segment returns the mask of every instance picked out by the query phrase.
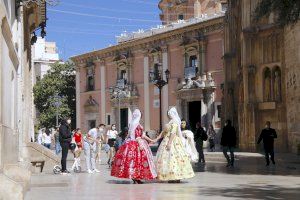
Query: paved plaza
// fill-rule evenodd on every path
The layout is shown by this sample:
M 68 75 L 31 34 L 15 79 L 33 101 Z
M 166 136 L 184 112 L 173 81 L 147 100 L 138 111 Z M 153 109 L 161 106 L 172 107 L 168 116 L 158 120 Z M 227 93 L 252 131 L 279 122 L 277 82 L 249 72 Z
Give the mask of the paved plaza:
M 45 200 L 56 199 L 71 199 L 114 199 L 119 200 L 128 199 L 132 200 L 136 199 L 140 200 L 187 199 L 191 200 L 196 199 L 208 199 L 212 200 L 225 199 L 258 199 L 281 200 L 299 199 L 300 193 L 300 161 L 298 156 L 287 154 L 282 154 L 277 156 L 277 162 L 276 166 L 265 167 L 264 159 L 261 154 L 245 153 L 237 153 L 236 158 L 236 168 L 227 168 L 221 153 L 206 153 L 207 161 L 206 165 L 198 164 L 193 166 L 197 176 L 178 184 L 161 183 L 157 181 L 147 183 L 140 185 L 132 184 L 132 181 L 128 180 L 117 179 L 110 176 L 110 170 L 105 163 L 106 158 L 102 158 L 104 164 L 98 165 L 102 173 L 94 174 L 88 174 L 84 172 L 76 174 L 64 175 L 55 175 L 49 171 L 32 176 L 30 191 L 26 194 L 26 200 L 31 200 L 40 199 Z M 72 163 L 70 158 L 69 167 Z

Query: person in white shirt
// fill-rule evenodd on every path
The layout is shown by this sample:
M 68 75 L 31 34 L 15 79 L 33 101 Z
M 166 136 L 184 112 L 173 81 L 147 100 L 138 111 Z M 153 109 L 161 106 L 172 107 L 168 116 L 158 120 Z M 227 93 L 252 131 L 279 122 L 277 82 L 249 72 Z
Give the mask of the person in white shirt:
M 112 124 L 111 127 L 111 129 L 107 131 L 106 143 L 110 146 L 109 154 L 109 158 L 107 164 L 110 165 L 111 165 L 111 162 L 115 154 L 115 149 L 114 147 L 116 139 L 118 135 L 118 133 L 116 129 L 116 125 L 114 124 Z
M 100 172 L 96 167 L 96 156 L 98 152 L 99 148 L 100 138 L 100 133 L 99 129 L 100 125 L 99 126 L 94 128 L 90 129 L 85 139 L 84 140 L 84 150 L 86 158 L 86 162 L 87 170 L 88 173 L 94 173 L 94 172 L 98 173 Z
M 43 141 L 43 129 L 40 129 L 39 132 L 37 139 L 37 143 L 41 145 L 42 145 Z
M 49 128 L 48 130 L 47 128 L 45 133 L 43 133 L 43 143 L 46 148 L 50 149 L 51 147 L 51 141 L 52 139 L 51 134 Z

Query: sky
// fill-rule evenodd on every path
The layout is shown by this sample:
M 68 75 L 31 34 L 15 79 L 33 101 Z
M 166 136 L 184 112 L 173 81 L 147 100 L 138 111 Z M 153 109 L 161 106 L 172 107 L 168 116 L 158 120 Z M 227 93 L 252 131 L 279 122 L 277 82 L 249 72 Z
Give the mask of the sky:
M 119 35 L 125 31 L 129 32 L 136 31 L 140 29 L 148 29 L 156 26 L 160 24 L 158 4 L 159 0 L 59 0 L 59 4 L 55 6 L 47 6 L 47 24 L 46 31 L 47 33 L 46 40 L 56 42 L 60 58 L 65 61 L 72 56 L 107 47 L 116 43 L 115 35 Z

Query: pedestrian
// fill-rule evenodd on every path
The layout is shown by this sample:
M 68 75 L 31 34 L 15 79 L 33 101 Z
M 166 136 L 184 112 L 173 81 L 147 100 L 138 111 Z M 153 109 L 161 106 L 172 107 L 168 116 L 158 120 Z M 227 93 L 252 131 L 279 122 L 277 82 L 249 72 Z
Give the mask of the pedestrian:
M 277 138 L 277 134 L 275 130 L 271 128 L 271 122 L 269 121 L 267 121 L 265 125 L 265 127 L 262 131 L 259 137 L 257 144 L 258 144 L 263 140 L 265 155 L 266 162 L 266 166 L 269 166 L 270 162 L 269 157 L 271 157 L 271 160 L 274 165 L 275 165 L 274 152 L 274 139 Z
M 38 144 L 42 145 L 43 143 L 43 129 L 40 129 L 38 133 L 37 142 Z
M 182 134 L 185 139 L 184 142 L 184 146 L 190 158 L 191 162 L 198 162 L 199 160 L 199 154 L 196 149 L 194 139 L 194 135 L 192 131 L 189 128 L 187 121 L 184 119 L 182 119 L 181 122 L 181 128 Z
M 129 128 L 125 127 L 122 132 L 118 135 L 115 143 L 115 148 L 116 152 L 118 151 L 121 146 L 125 143 L 126 138 L 128 135 L 128 129 Z M 149 137 L 147 134 L 146 132 L 146 136 Z
M 80 128 L 77 128 L 75 131 L 74 135 L 73 136 L 74 142 L 76 143 L 76 147 L 78 147 L 74 150 L 73 154 L 74 152 L 74 163 L 72 167 L 72 170 L 80 168 L 80 158 L 83 147 L 83 138 L 82 133 Z
M 101 152 L 103 143 L 105 140 L 104 141 L 105 128 L 105 124 L 100 124 L 99 131 L 99 135 L 100 133 L 99 137 L 98 152 L 96 156 L 96 161 L 100 162 L 99 163 L 100 165 L 101 161 Z
M 156 178 L 157 174 L 155 168 L 153 156 L 150 148 L 147 142 L 155 142 L 147 136 L 143 131 L 143 127 L 140 125 L 141 113 L 139 109 L 136 109 L 133 113 L 129 128 L 128 135 L 128 139 L 120 148 L 116 154 L 114 161 L 112 165 L 111 176 L 119 178 L 123 178 L 132 179 L 135 184 L 143 184 L 142 180 L 151 180 Z
M 72 134 L 70 129 L 71 119 L 69 118 L 62 120 L 59 129 L 59 141 L 62 148 L 61 167 L 62 165 L 62 174 L 65 174 L 70 173 L 67 169 L 67 158 L 70 145 L 70 144 L 72 140 Z
M 191 178 L 195 176 L 190 160 L 189 156 L 185 149 L 184 144 L 184 139 L 181 130 L 181 120 L 179 116 L 175 107 L 172 107 L 168 112 L 168 116 L 170 120 L 168 124 L 165 125 L 164 130 L 160 134 L 155 140 L 157 142 L 160 138 L 164 138 L 163 139 L 158 149 L 157 154 L 157 159 L 156 167 L 158 175 L 158 180 L 167 181 L 170 183 L 179 183 L 183 179 Z
M 202 163 L 200 162 L 205 163 L 205 159 L 203 151 L 203 145 L 204 141 L 206 141 L 208 137 L 204 128 L 202 127 L 200 122 L 197 122 L 196 125 L 196 130 L 195 134 L 194 139 L 196 143 L 196 147 L 197 151 L 199 154 L 199 161 L 197 162 Z
M 225 125 L 222 132 L 221 140 L 221 144 L 223 151 L 223 153 L 227 161 L 227 167 L 231 166 L 232 168 L 234 165 L 234 151 L 236 144 L 236 131 L 234 127 L 232 126 L 231 121 L 232 120 L 226 120 Z M 227 153 L 229 150 L 230 154 L 230 159 Z
M 84 150 L 86 158 L 86 162 L 87 172 L 90 173 L 97 173 L 101 172 L 96 168 L 96 156 L 98 152 L 99 148 L 100 138 L 100 130 L 99 132 L 100 125 L 98 125 L 98 126 L 89 130 L 84 141 Z
M 51 141 L 52 137 L 51 136 L 50 129 L 47 128 L 45 132 L 44 134 L 43 132 L 43 144 L 46 148 L 51 149 Z
M 59 140 L 59 127 L 57 127 L 54 132 L 53 134 L 55 145 L 55 152 L 57 156 L 62 150 L 61 147 Z
M 111 127 L 111 129 L 107 131 L 106 140 L 106 145 L 107 143 L 110 147 L 109 152 L 109 158 L 107 162 L 108 165 L 111 165 L 111 163 L 114 157 L 115 153 L 115 142 L 118 135 L 118 133 L 116 129 L 116 125 L 114 124 L 112 124 Z
M 216 133 L 214 129 L 212 124 L 209 125 L 211 126 L 209 126 L 207 134 L 208 136 L 210 151 L 213 152 L 215 151 L 215 145 Z

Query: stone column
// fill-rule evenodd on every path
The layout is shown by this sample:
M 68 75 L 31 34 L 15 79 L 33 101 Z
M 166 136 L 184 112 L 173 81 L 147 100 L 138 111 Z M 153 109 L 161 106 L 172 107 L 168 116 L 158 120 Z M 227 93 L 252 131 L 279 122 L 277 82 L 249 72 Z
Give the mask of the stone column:
M 100 67 L 100 87 L 101 93 L 100 91 L 101 97 L 100 103 L 101 105 L 101 122 L 104 123 L 106 122 L 106 81 L 105 76 L 106 78 L 106 72 L 105 65 L 104 61 L 102 61 Z
M 3 87 L 2 80 L 2 66 L 0 61 L 0 173 L 2 170 L 2 152 L 3 139 L 2 125 L 3 121 L 2 120 L 2 97 L 3 99 L 2 90 L 2 85 Z M 2 22 L 4 16 L 5 10 L 3 10 L 1 4 L 0 6 L 0 30 L 2 30 Z M 2 31 L 0 33 L 0 60 L 2 60 Z
M 200 75 L 203 75 L 206 71 L 206 47 L 207 43 L 206 41 L 202 41 L 200 45 L 200 59 L 199 57 L 200 61 Z
M 76 121 L 77 127 L 81 127 L 81 116 L 80 99 L 80 67 L 77 67 L 76 70 Z
M 144 117 L 145 122 L 144 126 L 145 130 L 150 130 L 150 103 L 149 86 L 149 59 L 148 55 L 145 54 L 144 57 Z
M 167 112 L 169 108 L 168 95 L 169 97 L 169 86 L 168 84 L 164 86 L 162 92 L 162 102 L 159 103 L 162 103 L 162 115 L 163 127 L 168 121 Z M 162 74 L 164 78 L 165 76 L 164 72 L 168 69 L 168 49 L 166 46 L 162 48 L 162 59 L 163 69 Z
M 204 94 L 203 95 L 201 102 L 201 124 L 206 125 L 207 119 L 207 109 L 206 98 Z
M 212 91 L 207 91 L 207 94 L 205 95 L 207 107 L 207 111 L 206 124 L 205 123 L 206 128 L 206 130 L 211 123 L 212 125 L 212 120 L 213 116 L 212 114 L 213 108 L 213 104 L 214 98 L 213 100 L 214 94 L 214 92 Z

